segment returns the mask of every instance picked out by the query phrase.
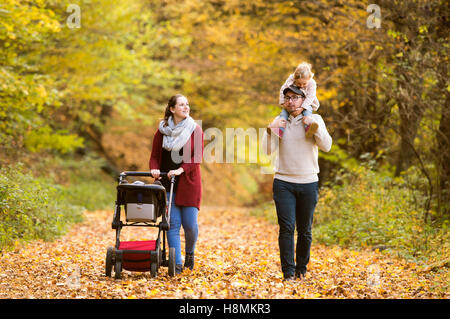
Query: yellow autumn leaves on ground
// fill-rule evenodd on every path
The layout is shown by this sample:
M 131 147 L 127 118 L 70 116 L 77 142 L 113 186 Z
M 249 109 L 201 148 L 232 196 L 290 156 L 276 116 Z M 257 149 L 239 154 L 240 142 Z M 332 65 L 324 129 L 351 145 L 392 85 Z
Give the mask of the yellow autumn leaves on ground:
M 53 242 L 36 241 L 0 255 L 0 298 L 93 298 L 128 298 L 132 299 L 153 298 L 203 298 L 212 299 L 232 298 L 290 299 L 305 298 L 449 298 L 445 271 L 425 272 L 415 264 L 387 257 L 378 252 L 350 250 L 313 244 L 308 272 L 305 279 L 291 282 L 283 282 L 280 268 L 278 245 L 278 227 L 260 218 L 250 216 L 242 209 L 205 207 L 201 209 L 199 216 L 199 234 L 195 258 L 196 263 L 193 271 L 187 270 L 175 277 L 168 277 L 167 268 L 161 267 L 157 278 L 151 278 L 149 273 L 142 273 L 123 271 L 121 280 L 105 277 L 104 268 L 106 248 L 114 243 L 115 234 L 110 225 L 112 212 L 103 211 L 86 213 L 86 221 L 75 226 L 65 237 Z M 136 240 L 153 239 L 156 235 L 153 229 L 132 227 L 124 229 L 120 240 Z

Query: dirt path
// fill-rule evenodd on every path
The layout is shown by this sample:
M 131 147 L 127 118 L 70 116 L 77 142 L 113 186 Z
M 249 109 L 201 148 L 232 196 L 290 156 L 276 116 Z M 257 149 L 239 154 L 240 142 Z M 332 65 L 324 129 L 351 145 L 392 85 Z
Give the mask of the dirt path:
M 443 288 L 447 284 L 442 274 L 420 272 L 415 264 L 388 258 L 380 253 L 367 251 L 359 252 L 313 244 L 309 269 L 306 279 L 286 283 L 282 281 L 278 252 L 277 235 L 278 227 L 256 217 L 250 217 L 240 209 L 203 207 L 199 216 L 199 237 L 196 250 L 196 266 L 193 272 L 188 270 L 176 277 L 169 277 L 165 267 L 161 267 L 157 278 L 150 278 L 150 273 L 135 273 L 124 271 L 121 281 L 104 276 L 104 264 L 106 248 L 114 244 L 114 232 L 111 228 L 111 212 L 96 212 L 86 213 L 86 221 L 76 226 L 65 236 L 51 243 L 37 241 L 0 255 L 0 298 L 448 298 L 450 294 Z M 126 228 L 121 239 L 135 240 L 154 239 L 154 230 L 142 228 Z

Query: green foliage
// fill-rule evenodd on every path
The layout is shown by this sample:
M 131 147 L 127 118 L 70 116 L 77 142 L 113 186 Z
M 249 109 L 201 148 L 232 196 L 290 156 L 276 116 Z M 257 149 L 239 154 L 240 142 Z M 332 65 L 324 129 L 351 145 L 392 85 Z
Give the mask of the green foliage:
M 275 205 L 273 201 L 269 201 L 271 202 L 266 202 L 257 206 L 253 207 L 250 211 L 250 215 L 264 218 L 268 221 L 273 224 L 277 224 L 277 218 Z
M 83 147 L 83 139 L 74 134 L 68 134 L 64 131 L 54 132 L 47 126 L 30 132 L 26 135 L 24 143 L 29 150 L 33 152 L 38 152 L 45 149 L 48 150 L 55 150 L 60 152 L 63 154 L 71 152 L 78 147 Z
M 71 224 L 82 221 L 84 210 L 92 211 L 102 209 L 113 210 L 116 193 L 116 182 L 101 171 L 101 166 L 105 164 L 103 159 L 97 157 L 87 156 L 80 159 L 74 159 L 67 155 L 62 157 L 55 155 L 45 157 L 41 162 L 34 165 L 33 169 L 43 177 L 35 177 L 29 171 L 25 169 L 23 164 L 4 166 L 0 171 L 0 248 L 9 247 L 17 241 L 26 241 L 41 238 L 48 241 L 64 233 Z
M 25 1 L 7 0 L 2 3 L 0 15 L 0 124 L 0 146 L 6 134 L 18 137 L 24 134 L 25 130 L 37 124 L 42 120 L 41 115 L 45 108 L 57 105 L 58 92 L 54 88 L 54 80 L 43 72 L 36 57 L 36 53 L 46 51 L 46 42 L 52 36 L 60 31 L 60 26 L 56 16 L 52 10 L 45 8 L 44 1 Z
M 45 240 L 49 240 L 63 233 L 70 224 L 81 221 L 83 207 L 69 203 L 65 197 L 62 187 L 53 183 L 47 179 L 41 178 L 35 178 L 31 174 L 24 172 L 22 165 L 13 165 L 15 166 L 3 167 L 0 171 L 0 248 L 8 247 L 13 244 L 18 240 L 23 241 L 40 238 Z
M 63 190 L 65 200 L 70 203 L 80 205 L 90 211 L 106 209 L 113 211 L 114 205 L 116 198 L 116 181 L 102 172 L 101 167 L 104 163 L 103 159 L 97 157 L 87 156 L 80 160 L 72 159 L 59 159 L 55 166 L 60 166 L 63 171 L 71 173 L 66 177 L 68 185 Z
M 81 157 L 82 156 L 75 157 L 71 154 L 67 154 L 63 156 L 55 154 L 41 159 L 41 161 L 33 164 L 33 171 L 42 176 L 46 176 L 47 179 L 61 186 L 61 191 L 65 201 L 71 204 L 81 206 L 85 209 L 92 211 L 106 209 L 110 209 L 113 207 L 116 195 L 116 180 L 102 171 L 102 168 L 106 163 L 104 159 L 92 154 Z
M 357 248 L 364 247 L 378 247 L 389 252 L 396 253 L 405 258 L 416 260 L 433 257 L 443 257 L 448 255 L 449 245 L 448 224 L 434 225 L 424 222 L 423 212 L 416 210 L 414 195 L 403 178 L 394 178 L 388 173 L 377 172 L 369 165 L 362 165 L 353 170 L 340 173 L 337 184 L 322 188 L 318 205 L 316 209 L 313 231 L 314 238 L 320 242 L 327 244 L 335 244 L 347 247 Z
M 370 158 L 370 154 L 365 154 L 361 157 L 361 161 L 352 158 L 335 143 L 329 153 L 320 153 L 322 158 L 335 164 L 339 168 L 333 179 L 326 181 L 320 191 L 319 200 L 314 216 L 313 239 L 328 245 L 338 245 L 354 249 L 369 248 L 378 248 L 382 251 L 414 261 L 443 260 L 448 256 L 450 247 L 450 237 L 448 233 L 449 222 L 445 219 L 438 219 L 435 210 L 430 212 L 432 222 L 424 222 L 425 214 L 423 210 L 423 203 L 426 199 L 421 188 L 412 188 L 412 185 L 425 185 L 424 178 L 417 167 L 412 167 L 400 177 L 393 177 L 393 169 L 389 167 L 377 167 L 376 161 Z M 251 210 L 252 215 L 263 217 L 273 223 L 277 223 L 276 209 L 274 203 L 270 201 L 258 205 Z
M 64 153 L 82 145 L 79 136 L 93 131 L 102 132 L 106 121 L 112 113 L 117 112 L 125 121 L 137 119 L 151 125 L 155 119 L 154 115 L 139 116 L 141 110 L 166 98 L 158 97 L 180 76 L 163 61 L 152 12 L 145 9 L 146 5 L 135 1 L 112 1 L 107 0 L 79 1 L 82 16 L 80 28 L 71 29 L 66 25 L 68 1 L 57 2 L 48 0 L 32 1 L 8 0 L 0 6 L 0 147 L 8 151 L 12 140 L 15 147 L 33 151 L 51 149 Z

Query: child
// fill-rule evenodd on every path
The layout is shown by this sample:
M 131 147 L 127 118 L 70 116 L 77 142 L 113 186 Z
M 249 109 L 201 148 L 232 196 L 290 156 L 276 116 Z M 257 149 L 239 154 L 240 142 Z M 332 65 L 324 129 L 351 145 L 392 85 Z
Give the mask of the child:
M 283 91 L 292 84 L 300 88 L 304 91 L 306 97 L 301 106 L 305 109 L 302 113 L 304 117 L 312 114 L 312 111 L 317 111 L 320 105 L 318 100 L 316 96 L 316 88 L 317 86 L 315 80 L 313 79 L 314 73 L 311 72 L 311 64 L 305 62 L 301 62 L 297 67 L 294 73 L 290 75 L 286 81 L 280 89 L 279 104 L 283 105 L 285 101 Z M 316 132 L 318 128 L 318 124 L 313 122 L 310 126 L 304 124 L 306 135 L 306 137 L 312 137 Z M 290 117 L 288 113 L 284 108 L 280 114 L 280 117 L 286 120 Z M 284 132 L 284 128 L 280 128 L 279 136 L 281 139 Z

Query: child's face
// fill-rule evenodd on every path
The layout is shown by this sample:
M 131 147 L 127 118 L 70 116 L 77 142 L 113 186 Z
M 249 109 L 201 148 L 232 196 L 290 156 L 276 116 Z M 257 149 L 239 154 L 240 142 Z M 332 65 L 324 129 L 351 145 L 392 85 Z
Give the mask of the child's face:
M 297 87 L 303 88 L 306 87 L 307 83 L 308 83 L 309 79 L 308 79 L 298 78 L 300 79 L 296 79 L 294 83 Z

